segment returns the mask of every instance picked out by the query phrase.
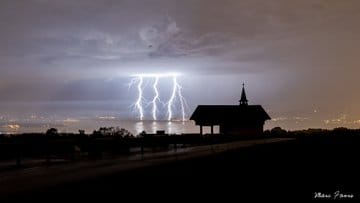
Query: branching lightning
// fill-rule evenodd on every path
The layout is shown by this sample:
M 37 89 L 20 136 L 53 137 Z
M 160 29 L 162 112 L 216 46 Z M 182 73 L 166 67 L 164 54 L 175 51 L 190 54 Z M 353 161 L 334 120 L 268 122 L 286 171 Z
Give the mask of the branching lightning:
M 183 96 L 181 91 L 182 87 L 178 84 L 176 80 L 175 81 L 176 83 L 178 96 L 180 101 L 181 109 L 182 121 L 185 121 L 185 115 L 186 117 L 185 108 L 186 102 L 184 97 Z
M 157 101 L 160 101 L 159 97 L 159 93 L 157 85 L 158 85 L 159 77 L 158 75 L 157 77 L 156 75 L 155 80 L 153 85 L 154 93 L 155 94 L 152 101 L 152 114 L 153 120 L 157 120 Z
M 138 78 L 138 83 L 137 87 L 138 93 L 138 98 L 135 104 L 135 107 L 138 109 L 139 115 L 140 120 L 143 120 L 144 116 L 143 112 L 143 108 L 142 104 L 143 100 L 143 92 L 142 90 L 143 78 L 144 77 L 140 76 Z
M 182 94 L 181 90 L 182 88 L 180 84 L 178 83 L 177 78 L 178 74 L 174 73 L 168 73 L 164 74 L 140 74 L 134 75 L 134 77 L 129 84 L 129 88 L 137 83 L 137 94 L 138 96 L 136 101 L 134 104 L 135 108 L 139 115 L 140 120 L 144 120 L 144 104 L 145 102 L 143 94 L 145 87 L 143 87 L 144 79 L 147 78 L 153 78 L 152 89 L 154 95 L 150 103 L 149 101 L 145 107 L 151 104 L 152 108 L 151 110 L 152 118 L 155 122 L 158 118 L 157 114 L 159 109 L 158 106 L 159 103 L 166 105 L 167 115 L 167 120 L 170 121 L 172 120 L 174 115 L 173 108 L 176 104 L 180 104 L 181 116 L 182 121 L 186 121 L 186 108 L 187 106 L 186 101 Z M 158 86 L 160 78 L 164 78 L 162 77 L 172 78 L 172 91 L 170 97 L 166 103 L 161 102 L 159 90 Z
M 173 76 L 173 88 L 171 96 L 167 103 L 168 119 L 169 122 L 172 118 L 172 114 L 173 114 L 172 110 L 172 106 L 174 102 L 175 96 L 176 98 L 177 84 L 177 80 L 176 76 Z

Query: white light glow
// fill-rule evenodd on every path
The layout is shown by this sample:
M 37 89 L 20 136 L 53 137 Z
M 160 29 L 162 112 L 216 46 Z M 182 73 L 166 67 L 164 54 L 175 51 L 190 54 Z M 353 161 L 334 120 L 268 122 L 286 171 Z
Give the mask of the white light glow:
M 181 112 L 181 120 L 184 121 L 186 120 L 186 108 L 187 106 L 186 101 L 182 94 L 181 90 L 182 88 L 178 82 L 177 77 L 182 74 L 171 72 L 173 73 L 160 73 L 162 74 L 154 73 L 146 73 L 136 74 L 132 76 L 134 78 L 129 82 L 129 87 L 133 86 L 133 85 L 137 84 L 137 89 L 138 95 L 137 99 L 134 104 L 135 108 L 139 115 L 140 120 L 144 120 L 144 106 L 152 105 L 152 110 L 151 114 L 154 121 L 158 120 L 157 114 L 158 112 L 158 104 L 161 103 L 166 105 L 167 113 L 167 120 L 170 121 L 172 120 L 174 115 L 173 108 L 177 103 L 181 106 L 178 108 Z M 160 92 L 158 87 L 159 79 L 165 77 L 172 78 L 172 92 L 170 97 L 166 103 L 161 102 L 160 97 Z M 145 87 L 143 87 L 143 83 L 145 78 L 149 78 L 153 79 L 152 90 L 154 94 L 151 101 L 144 105 L 143 90 L 144 92 Z
M 174 77 L 182 75 L 179 73 L 174 72 L 170 72 L 168 73 L 148 73 L 134 74 L 133 77 L 151 78 L 157 78 L 170 77 Z

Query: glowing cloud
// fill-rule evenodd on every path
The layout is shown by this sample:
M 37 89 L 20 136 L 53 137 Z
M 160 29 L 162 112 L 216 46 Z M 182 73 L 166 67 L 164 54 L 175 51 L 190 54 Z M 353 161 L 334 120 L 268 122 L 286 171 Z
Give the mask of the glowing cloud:
M 179 73 L 174 72 L 170 72 L 168 73 L 148 73 L 134 74 L 133 77 L 151 78 L 156 78 L 171 77 L 176 77 L 182 75 Z

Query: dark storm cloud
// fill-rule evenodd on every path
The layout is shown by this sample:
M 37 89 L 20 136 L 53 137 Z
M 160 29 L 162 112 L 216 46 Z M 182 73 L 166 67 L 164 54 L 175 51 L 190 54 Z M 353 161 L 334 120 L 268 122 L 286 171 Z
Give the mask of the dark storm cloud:
M 360 2 L 356 0 L 341 1 L 333 0 L 246 0 L 242 1 L 232 0 L 196 0 L 192 1 L 164 0 L 141 1 L 125 0 L 121 1 L 109 0 L 2 0 L 0 4 L 0 100 L 45 100 L 54 99 L 59 100 L 108 98 L 122 100 L 126 98 L 111 96 L 113 91 L 125 92 L 122 88 L 116 90 L 114 86 L 123 86 L 128 76 L 141 72 L 153 72 L 176 71 L 192 77 L 199 76 L 205 84 L 219 77 L 228 76 L 227 82 L 234 86 L 223 98 L 222 102 L 229 103 L 240 84 L 244 81 L 255 87 L 252 91 L 257 101 L 264 103 L 273 111 L 286 116 L 322 105 L 325 109 L 337 109 L 337 113 L 341 111 L 360 113 L 355 104 L 360 101 L 360 95 L 352 92 L 359 83 L 355 75 L 359 74 L 360 28 L 357 21 L 360 17 Z M 189 79 L 184 78 L 187 87 L 199 91 Z M 117 80 L 113 87 L 98 81 Z M 197 102 L 202 102 L 195 92 L 190 96 Z M 340 99 L 332 99 L 333 94 L 341 95 Z M 214 100 L 210 93 L 206 100 Z M 223 88 L 222 84 L 217 84 L 219 89 Z
M 92 63 L 107 61 L 109 65 L 118 65 L 120 70 L 128 67 L 122 67 L 122 61 L 143 61 L 149 63 L 169 57 L 175 58 L 180 56 L 197 57 L 199 66 L 206 66 L 227 74 L 227 70 L 213 67 L 200 57 L 216 57 L 223 65 L 227 60 L 231 63 L 245 61 L 256 62 L 260 60 L 272 61 L 272 55 L 288 53 L 286 49 L 294 47 L 301 42 L 303 34 L 320 25 L 331 26 L 328 21 L 331 16 L 340 14 L 326 10 L 327 3 L 317 2 L 294 2 L 290 5 L 282 1 L 269 2 L 265 1 L 246 1 L 239 3 L 235 1 L 205 1 L 185 2 L 153 1 L 149 3 L 140 3 L 109 1 L 33 1 L 23 2 L 9 1 L 2 9 L 8 21 L 4 27 L 10 27 L 7 38 L 2 38 L 6 46 L 5 52 L 16 57 L 28 57 L 39 62 L 39 66 L 60 65 L 66 66 L 71 65 L 81 70 L 88 67 Z M 268 52 L 275 48 L 277 52 L 273 54 Z M 177 60 L 180 64 L 184 60 Z

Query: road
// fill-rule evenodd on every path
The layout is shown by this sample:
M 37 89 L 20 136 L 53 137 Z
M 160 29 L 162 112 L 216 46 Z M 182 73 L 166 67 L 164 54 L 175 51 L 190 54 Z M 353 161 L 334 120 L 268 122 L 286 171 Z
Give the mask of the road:
M 270 138 L 268 139 L 263 139 L 240 141 L 213 145 L 199 146 L 159 152 L 140 154 L 115 158 L 98 160 L 86 160 L 67 163 L 57 164 L 46 166 L 40 166 L 3 172 L 0 173 L 0 196 L 14 195 L 35 190 L 40 190 L 51 186 L 90 179 L 96 177 L 106 176 L 136 169 L 149 167 L 177 161 L 204 157 L 215 154 L 242 148 L 278 142 L 293 140 L 289 138 Z

